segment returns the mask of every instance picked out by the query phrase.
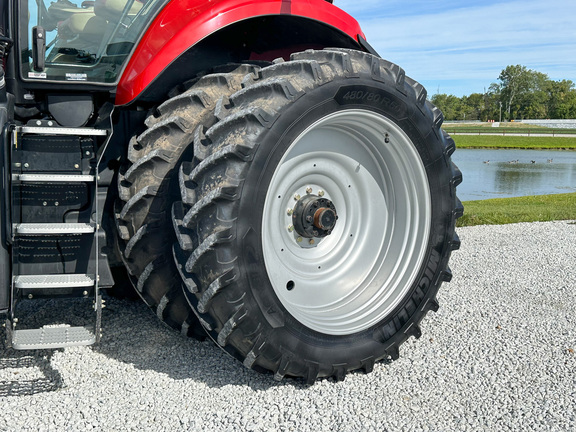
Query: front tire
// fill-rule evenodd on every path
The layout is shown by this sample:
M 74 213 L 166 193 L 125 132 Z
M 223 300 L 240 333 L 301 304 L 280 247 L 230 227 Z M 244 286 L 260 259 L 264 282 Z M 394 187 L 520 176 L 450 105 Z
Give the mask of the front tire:
M 203 158 L 182 166 L 180 174 L 183 202 L 174 204 L 173 215 L 178 242 L 174 249 L 177 264 L 187 285 L 186 296 L 213 340 L 249 367 L 273 372 L 277 380 L 285 376 L 303 377 L 309 382 L 328 375 L 342 380 L 347 372 L 360 368 L 369 373 L 378 359 L 398 357 L 398 348 L 410 335 L 420 337 L 419 323 L 429 310 L 437 310 L 436 294 L 442 282 L 450 279 L 447 259 L 459 245 L 454 223 L 463 211 L 454 191 L 462 176 L 450 160 L 455 143 L 441 131 L 442 114 L 427 101 L 424 88 L 409 78 L 397 66 L 368 54 L 350 50 L 323 50 L 294 54 L 290 62 L 281 62 L 261 70 L 258 78 L 244 80 L 245 87 L 216 109 L 219 120 L 202 138 Z

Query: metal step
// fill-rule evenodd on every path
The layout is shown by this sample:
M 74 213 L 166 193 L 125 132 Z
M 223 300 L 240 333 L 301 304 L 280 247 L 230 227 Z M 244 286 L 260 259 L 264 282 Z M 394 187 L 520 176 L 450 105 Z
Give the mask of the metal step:
M 66 135 L 89 136 L 107 136 L 107 130 L 100 129 L 82 128 L 75 128 L 53 127 L 31 126 L 24 126 L 19 129 L 19 132 L 24 133 L 38 134 L 47 135 Z
M 19 224 L 14 224 L 14 233 L 22 235 L 49 235 L 72 234 L 78 234 L 91 233 L 95 232 L 95 227 L 93 224 L 85 223 L 23 223 Z
M 95 178 L 93 175 L 77 175 L 55 174 L 15 174 L 12 179 L 27 182 L 93 182 Z
M 96 338 L 93 332 L 89 329 L 85 327 L 73 327 L 67 326 L 65 327 L 44 327 L 37 329 L 14 330 L 12 333 L 12 347 L 17 350 L 47 349 L 66 348 L 64 347 L 91 345 L 96 342 Z
M 85 287 L 92 287 L 95 285 L 95 281 L 92 276 L 84 274 L 56 274 L 52 275 L 23 275 L 15 276 L 13 280 L 16 288 L 24 289 L 45 288 L 62 288 Z

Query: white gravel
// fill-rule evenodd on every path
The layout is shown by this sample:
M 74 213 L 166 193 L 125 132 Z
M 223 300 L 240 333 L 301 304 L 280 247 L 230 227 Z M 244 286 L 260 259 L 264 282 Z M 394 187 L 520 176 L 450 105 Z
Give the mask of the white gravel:
M 419 341 L 410 340 L 402 347 L 399 361 L 378 364 L 372 374 L 353 373 L 340 383 L 322 379 L 310 388 L 290 379 L 279 383 L 244 368 L 209 342 L 188 341 L 159 323 L 148 309 L 139 303 L 110 300 L 104 315 L 104 340 L 99 347 L 80 347 L 39 354 L 6 350 L 0 345 L 0 431 L 82 431 L 92 429 L 122 431 L 204 430 L 217 431 L 486 431 L 576 431 L 576 223 L 554 222 L 461 228 L 462 249 L 452 255 L 453 282 L 444 285 L 439 295 L 440 312 L 430 314 L 423 324 L 423 336 Z

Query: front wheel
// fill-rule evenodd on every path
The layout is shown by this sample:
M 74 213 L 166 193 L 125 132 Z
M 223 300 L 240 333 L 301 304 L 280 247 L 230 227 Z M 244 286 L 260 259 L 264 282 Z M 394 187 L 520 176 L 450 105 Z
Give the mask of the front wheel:
M 369 372 L 379 359 L 398 356 L 398 348 L 410 335 L 420 337 L 419 323 L 428 311 L 437 309 L 436 294 L 442 281 L 449 280 L 448 258 L 459 243 L 453 227 L 462 209 L 454 191 L 462 176 L 450 159 L 455 143 L 440 130 L 442 114 L 426 100 L 426 91 L 393 64 L 365 53 L 348 50 L 323 50 L 294 54 L 291 60 L 262 69 L 258 77 L 244 80 L 245 88 L 221 103 L 216 114 L 220 120 L 205 132 L 202 143 L 204 155 L 193 164 L 183 164 L 180 175 L 183 203 L 174 204 L 173 213 L 178 242 L 173 251 L 182 276 L 189 281 L 186 296 L 216 343 L 254 369 L 272 371 L 277 379 L 287 376 L 304 377 L 309 382 L 326 375 L 342 379 L 348 371 L 362 368 Z

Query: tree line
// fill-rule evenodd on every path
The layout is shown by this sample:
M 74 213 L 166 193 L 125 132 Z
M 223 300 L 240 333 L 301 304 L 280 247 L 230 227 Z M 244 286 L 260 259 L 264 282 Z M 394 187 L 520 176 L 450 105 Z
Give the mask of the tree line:
M 552 81 L 546 74 L 529 69 L 521 65 L 509 65 L 500 73 L 497 83 L 492 83 L 484 94 L 474 93 L 468 96 L 459 97 L 445 94 L 436 94 L 431 97 L 431 101 L 443 111 L 446 120 L 456 120 L 505 121 L 515 119 L 576 119 L 576 90 L 571 80 Z

